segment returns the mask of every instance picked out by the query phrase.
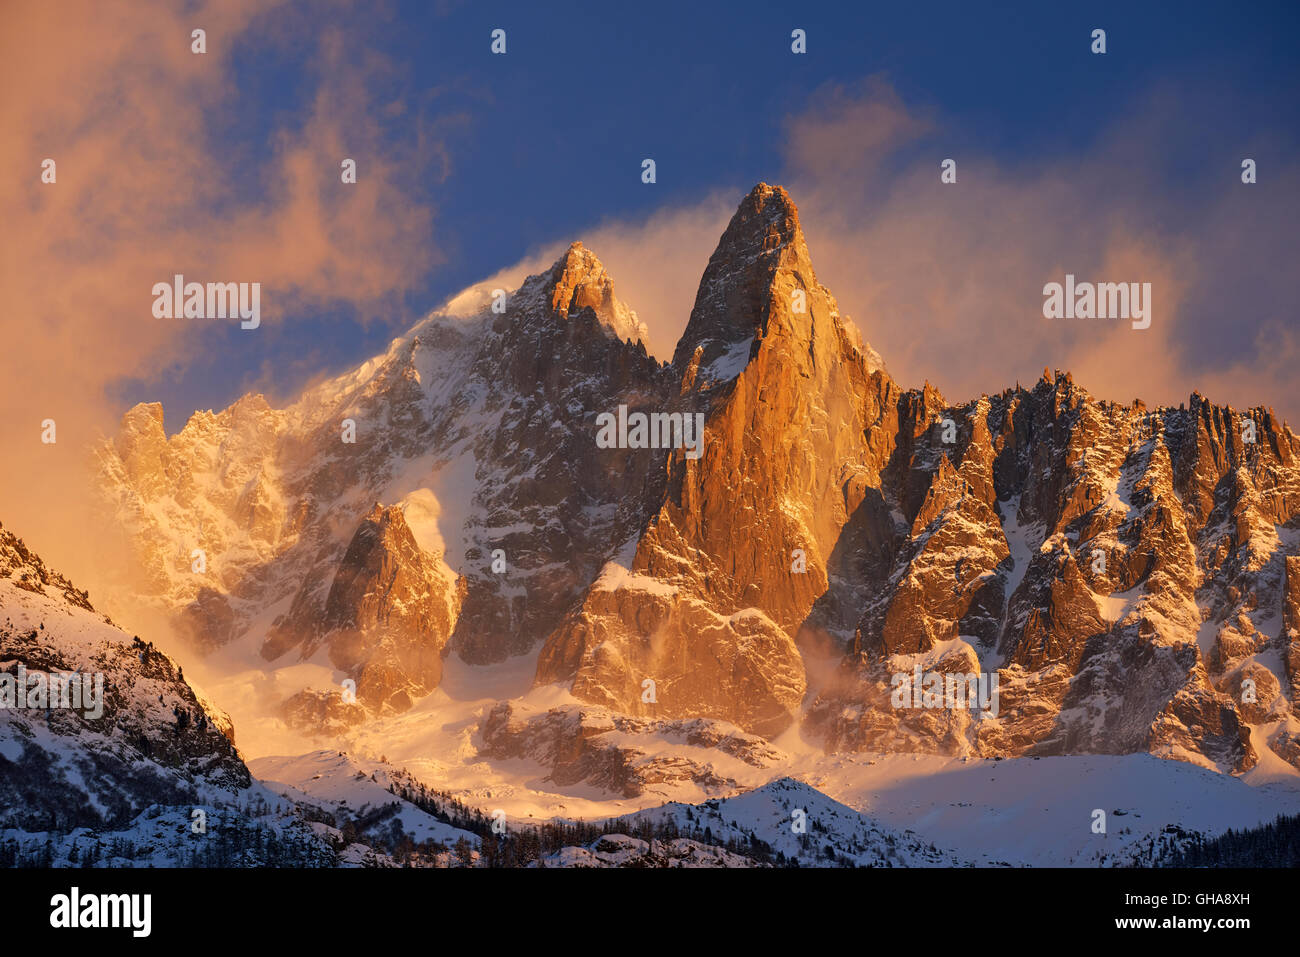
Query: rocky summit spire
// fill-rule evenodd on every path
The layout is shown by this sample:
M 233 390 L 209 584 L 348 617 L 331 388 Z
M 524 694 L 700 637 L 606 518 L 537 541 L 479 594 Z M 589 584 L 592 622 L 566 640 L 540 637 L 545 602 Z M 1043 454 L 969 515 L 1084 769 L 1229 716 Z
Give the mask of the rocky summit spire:
M 674 353 L 674 365 L 682 369 L 702 346 L 701 365 L 706 365 L 736 344 L 762 333 L 766 324 L 768 302 L 773 281 L 779 269 L 806 266 L 811 277 L 811 266 L 795 204 L 784 188 L 759 182 L 742 201 L 723 234 L 704 272 L 690 319 Z
M 585 307 L 590 307 L 608 328 L 621 339 L 648 344 L 648 331 L 635 312 L 615 297 L 612 279 L 596 255 L 580 242 L 573 242 L 545 275 L 544 289 L 548 306 L 564 318 Z

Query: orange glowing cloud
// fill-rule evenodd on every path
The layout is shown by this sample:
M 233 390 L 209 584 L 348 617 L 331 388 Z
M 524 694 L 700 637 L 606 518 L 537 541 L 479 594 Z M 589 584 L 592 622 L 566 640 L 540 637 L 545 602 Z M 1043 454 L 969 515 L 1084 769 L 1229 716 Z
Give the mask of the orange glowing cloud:
M 0 165 L 6 173 L 0 191 L 0 285 L 5 291 L 4 348 L 0 350 L 0 443 L 6 462 L 0 473 L 0 515 L 54 561 L 74 570 L 85 448 L 122 413 L 105 395 L 106 387 L 126 377 L 150 377 L 211 347 L 214 330 L 201 321 L 163 321 L 152 316 L 152 286 L 179 273 L 199 281 L 261 282 L 263 325 L 274 325 L 286 311 L 346 301 L 364 318 L 393 303 L 437 261 L 429 203 L 410 201 L 407 178 L 428 167 L 427 156 L 409 155 L 382 138 L 378 118 L 402 110 L 404 104 L 374 99 L 370 80 L 390 69 L 380 56 L 345 48 L 340 36 L 315 22 L 319 18 L 269 0 L 221 0 L 187 7 L 157 1 L 118 5 L 85 0 L 55 4 L 28 2 L 7 5 L 0 40 Z M 287 119 L 264 158 L 234 155 L 217 120 L 239 116 L 232 54 L 244 39 L 273 43 L 278 34 L 315 46 L 312 99 L 305 114 Z M 340 164 L 346 156 L 358 162 L 357 183 L 343 184 Z M 42 421 L 55 419 L 57 443 L 42 443 Z M 191 52 L 191 33 L 206 30 L 206 53 Z M 54 160 L 54 182 L 41 182 L 45 159 Z
M 1290 298 L 1288 250 L 1300 179 L 1296 166 L 1274 170 L 1270 195 L 1241 186 L 1233 166 L 1208 193 L 1171 195 L 1157 120 L 1177 108 L 1160 94 L 1138 107 L 1088 150 L 1053 159 L 999 161 L 985 155 L 951 152 L 943 120 L 909 110 L 886 84 L 872 80 L 855 90 L 823 89 L 807 111 L 787 120 L 788 187 L 798 205 L 819 279 L 831 289 L 902 385 L 915 386 L 928 379 L 954 403 L 1037 379 L 1045 367 L 1073 371 L 1075 381 L 1102 399 L 1179 405 L 1197 388 L 1217 403 L 1273 406 L 1297 420 L 1300 392 L 1282 356 L 1295 356 L 1295 342 L 1276 309 Z M 1070 273 L 1089 281 L 1153 283 L 1154 318 L 1150 329 L 1135 330 L 1122 320 L 1045 320 L 1043 287 Z M 957 183 L 941 182 L 941 161 L 957 159 Z M 1237 348 L 1229 359 L 1207 339 L 1226 335 Z M 1244 268 L 1254 280 L 1248 286 L 1234 279 Z

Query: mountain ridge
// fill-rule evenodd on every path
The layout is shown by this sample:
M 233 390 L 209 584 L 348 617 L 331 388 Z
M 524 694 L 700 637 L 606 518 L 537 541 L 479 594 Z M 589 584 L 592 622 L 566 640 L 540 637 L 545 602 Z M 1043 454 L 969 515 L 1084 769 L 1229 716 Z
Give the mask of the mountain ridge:
M 954 407 L 934 387 L 901 388 L 815 276 L 794 203 L 784 189 L 760 183 L 745 197 L 711 257 L 671 363 L 653 359 L 634 313 L 616 298 L 606 269 L 580 242 L 506 298 L 504 312 L 424 319 L 377 357 L 278 412 L 252 396 L 217 414 L 196 414 L 177 437 L 161 436 L 161 407 L 137 405 L 98 454 L 108 525 L 122 525 L 145 573 L 133 586 L 199 644 L 223 645 L 250 627 L 307 633 L 322 619 L 347 551 L 374 504 L 430 518 L 437 531 L 405 561 L 410 568 L 447 568 L 455 584 L 422 571 L 416 579 L 445 605 L 460 600 L 439 651 L 481 665 L 537 650 L 537 684 L 563 683 L 579 698 L 638 718 L 716 718 L 771 737 L 798 722 L 828 748 L 929 750 L 968 754 L 1155 753 L 1237 773 L 1254 765 L 1263 747 L 1300 769 L 1300 723 L 1292 712 L 1300 669 L 1300 476 L 1297 437 L 1264 406 L 1243 413 L 1193 395 L 1180 409 L 1095 400 L 1062 372 Z M 940 674 L 997 673 L 1003 710 L 990 720 L 953 707 L 916 712 L 889 704 L 890 679 L 921 661 Z M 706 443 L 697 462 L 677 450 L 596 448 L 594 416 L 619 408 L 704 415 Z M 177 546 L 203 540 L 206 520 L 217 567 L 207 581 L 167 564 Z M 398 668 L 373 693 L 389 701 L 410 678 Z M 305 644 L 291 636 L 262 646 L 273 661 Z M 357 426 L 354 447 L 336 438 L 345 418 Z

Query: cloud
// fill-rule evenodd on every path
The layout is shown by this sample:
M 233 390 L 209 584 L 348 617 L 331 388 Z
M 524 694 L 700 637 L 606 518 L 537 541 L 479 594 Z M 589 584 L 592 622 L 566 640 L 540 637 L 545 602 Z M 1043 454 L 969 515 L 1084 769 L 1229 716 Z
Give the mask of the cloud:
M 363 318 L 391 305 L 437 261 L 430 204 L 412 198 L 412 178 L 440 148 L 431 137 L 408 147 L 385 136 L 384 119 L 406 108 L 392 94 L 393 66 L 328 25 L 341 6 L 308 8 L 263 0 L 225 0 L 186 5 L 151 1 L 113 6 L 92 0 L 10 3 L 0 40 L 1 165 L 6 173 L 0 193 L 0 288 L 5 289 L 4 349 L 0 349 L 0 445 L 7 461 L 0 473 L 0 515 L 52 553 L 75 563 L 85 449 L 122 411 L 105 396 L 112 383 L 128 377 L 151 377 L 217 345 L 238 348 L 238 335 L 215 320 L 160 320 L 153 318 L 151 287 L 179 272 L 198 281 L 261 282 L 264 331 L 272 332 L 286 312 L 346 302 Z M 250 154 L 235 135 L 244 112 L 234 66 L 239 51 L 287 41 L 307 48 L 306 105 L 299 115 L 276 118 L 269 154 Z M 340 161 L 355 158 L 360 172 L 355 186 L 340 183 Z M 40 443 L 42 420 L 57 421 L 57 444 Z M 191 53 L 191 30 L 206 29 L 207 53 Z M 56 183 L 40 182 L 45 157 L 56 161 Z
M 579 240 L 600 259 L 614 283 L 616 296 L 636 312 L 651 332 L 648 352 L 667 362 L 686 325 L 703 271 L 742 194 L 730 189 L 713 191 L 704 198 L 687 206 L 664 209 L 640 220 L 606 220 L 570 237 L 560 237 L 534 250 L 518 262 L 457 293 L 440 310 L 455 316 L 469 316 L 488 305 L 493 289 L 516 289 L 527 277 L 549 269 L 573 241 Z
M 784 147 L 786 174 L 794 180 L 808 179 L 832 185 L 843 191 L 854 192 L 880 176 L 881 166 L 894 151 L 933 131 L 936 120 L 926 111 L 909 111 L 893 88 L 881 77 L 873 76 L 854 84 L 831 83 L 818 90 L 804 111 L 786 118 Z
M 1186 182 L 1170 173 L 1170 150 L 1182 148 L 1191 107 L 1171 90 L 1155 89 L 1081 148 L 1064 155 L 1027 157 L 960 151 L 956 185 L 940 182 L 940 164 L 952 151 L 940 143 L 961 139 L 954 122 L 934 109 L 909 107 L 888 83 L 875 76 L 859 83 L 827 85 L 784 124 L 784 166 L 768 179 L 790 188 L 820 277 L 904 387 L 932 382 L 954 403 L 1036 381 L 1044 368 L 1073 372 L 1075 381 L 1102 399 L 1179 405 L 1195 390 L 1233 407 L 1270 406 L 1300 423 L 1300 385 L 1292 374 L 1300 343 L 1288 324 L 1294 315 L 1291 261 L 1300 213 L 1300 167 L 1273 163 L 1268 187 L 1241 185 L 1235 164 Z M 753 183 L 737 183 L 713 191 L 699 202 L 663 210 L 646 220 L 603 224 L 530 257 L 531 272 L 549 265 L 570 239 L 580 238 L 604 260 L 622 297 L 650 326 L 654 354 L 667 358 L 685 326 L 702 272 L 734 208 Z M 1149 330 L 1134 330 L 1125 321 L 1044 319 L 1042 287 L 1069 272 L 1082 281 L 1151 282 L 1155 317 Z M 1260 139 L 1241 148 L 1259 155 L 1285 155 L 1276 143 Z
M 903 384 L 935 383 L 952 402 L 1036 379 L 1044 367 L 1073 371 L 1076 382 L 1103 398 L 1177 405 L 1198 388 L 1213 400 L 1239 406 L 1271 405 L 1300 422 L 1300 387 L 1289 371 L 1296 340 L 1284 323 L 1293 315 L 1291 274 L 1300 181 L 1296 165 L 1274 166 L 1269 187 L 1241 185 L 1235 164 L 1188 183 L 1171 172 L 1172 132 L 1191 122 L 1188 102 L 1158 89 L 1086 147 L 1070 155 L 1032 159 L 961 152 L 956 184 L 940 183 L 940 163 L 952 150 L 935 141 L 961 139 L 951 120 L 907 108 L 890 87 L 874 79 L 856 88 L 827 87 L 786 124 L 787 185 L 798 206 L 818 274 Z M 1044 319 L 1042 287 L 1070 272 L 1081 280 L 1152 282 L 1155 313 L 1152 328 L 1139 331 L 1120 321 Z
M 791 189 L 818 274 L 904 387 L 932 382 L 954 403 L 1036 380 L 1045 368 L 1073 372 L 1075 381 L 1102 399 L 1179 405 L 1195 390 L 1233 407 L 1270 406 L 1300 423 L 1300 385 L 1292 374 L 1300 345 L 1289 325 L 1294 313 L 1291 257 L 1300 215 L 1300 168 L 1272 162 L 1268 186 L 1240 184 L 1236 162 L 1188 180 L 1170 172 L 1170 152 L 1181 150 L 1197 124 L 1187 97 L 1167 88 L 1154 89 L 1080 147 L 1059 155 L 1027 157 L 958 149 L 957 184 L 941 183 L 940 164 L 963 138 L 955 122 L 935 109 L 909 106 L 886 81 L 876 76 L 855 84 L 826 85 L 784 123 L 784 165 L 768 178 Z M 545 247 L 494 279 L 507 286 L 548 265 L 577 237 L 603 259 L 619 294 L 651 328 L 651 352 L 667 359 L 685 326 L 703 269 L 737 203 L 753 183 L 734 183 L 640 221 L 609 221 Z M 1149 330 L 1134 330 L 1125 321 L 1044 319 L 1042 287 L 1068 273 L 1086 281 L 1151 282 L 1155 317 Z M 1277 144 L 1260 137 L 1240 148 L 1259 156 L 1285 155 Z
M 596 227 L 583 242 L 597 254 L 614 280 L 617 296 L 637 312 L 650 331 L 649 351 L 662 360 L 669 360 L 688 320 L 703 271 L 747 186 L 739 190 L 716 190 L 691 206 L 662 210 L 637 223 L 608 221 Z

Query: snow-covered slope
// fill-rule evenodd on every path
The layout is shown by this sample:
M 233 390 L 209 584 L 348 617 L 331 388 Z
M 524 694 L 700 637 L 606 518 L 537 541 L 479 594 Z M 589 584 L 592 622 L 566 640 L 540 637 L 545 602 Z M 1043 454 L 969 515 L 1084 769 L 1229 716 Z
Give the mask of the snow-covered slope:
M 404 772 L 383 764 L 365 766 L 342 752 L 318 751 L 296 756 L 259 758 L 249 763 L 250 770 L 270 790 L 296 803 L 309 804 L 332 812 L 338 816 L 367 822 L 362 830 L 397 827 L 417 843 L 432 841 L 450 846 L 462 840 L 476 848 L 480 840 L 475 833 L 451 825 L 394 793 L 419 786 Z M 431 795 L 426 806 L 435 806 L 437 799 Z
M 3 672 L 0 715 L 0 824 L 31 829 L 120 826 L 152 804 L 197 804 L 247 788 L 251 780 L 233 745 L 231 722 L 186 683 L 176 662 L 149 644 L 124 633 L 93 609 L 85 593 L 48 568 L 11 533 L 0 526 L 0 668 Z M 80 707 L 71 694 L 33 698 L 32 690 L 55 676 L 78 676 L 82 689 Z
M 126 634 L 94 610 L 86 593 L 47 566 L 22 541 L 0 525 L 0 866 L 101 866 L 105 867 L 393 865 L 395 852 L 429 863 L 450 861 L 450 844 L 475 837 L 442 824 L 402 802 L 403 842 L 378 831 L 374 811 L 362 801 L 355 809 L 302 789 L 286 797 L 254 779 L 235 748 L 232 721 L 187 681 L 177 663 L 147 641 Z M 75 695 L 48 694 L 52 676 L 76 676 L 82 683 Z
M 1282 814 L 1300 814 L 1300 778 L 1259 785 L 1185 763 L 1164 760 L 1148 755 L 1106 756 L 1088 755 L 998 760 L 920 755 L 883 755 L 833 756 L 802 768 L 799 777 L 844 803 L 894 828 L 906 828 L 976 866 L 1117 866 L 1150 864 L 1150 848 L 1165 834 L 1179 830 L 1213 836 L 1230 829 L 1254 828 Z M 1104 812 L 1105 833 L 1096 831 L 1097 809 Z
M 712 841 L 763 846 L 767 854 L 776 855 L 781 863 L 796 862 L 800 866 L 855 866 L 874 867 L 959 866 L 963 863 L 954 853 L 940 849 L 910 829 L 899 832 L 831 799 L 803 782 L 784 777 L 731 798 L 713 800 L 697 806 L 673 804 L 631 815 L 629 821 L 673 822 L 679 829 L 704 832 Z

